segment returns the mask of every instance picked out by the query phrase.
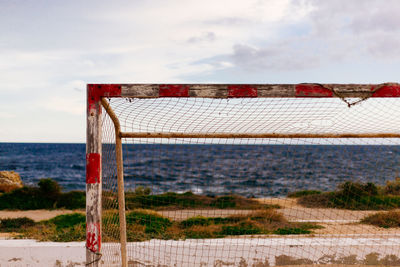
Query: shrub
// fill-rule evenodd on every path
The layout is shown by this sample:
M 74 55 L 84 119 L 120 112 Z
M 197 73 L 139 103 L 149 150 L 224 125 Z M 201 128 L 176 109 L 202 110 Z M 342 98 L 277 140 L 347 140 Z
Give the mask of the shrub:
M 86 201 L 85 192 L 81 191 L 69 191 L 71 192 L 64 193 L 60 195 L 57 205 L 58 208 L 74 209 L 78 209 L 85 208 L 86 204 Z
M 274 222 L 286 223 L 287 221 L 282 214 L 278 212 L 275 210 L 257 210 L 259 211 L 255 211 L 248 215 L 252 220 L 266 224 L 267 223 L 276 223 Z
M 338 186 L 338 190 L 334 192 L 328 192 L 315 195 L 306 195 L 299 198 L 298 203 L 304 206 L 312 208 L 320 207 L 323 208 L 339 208 L 355 210 L 389 210 L 400 206 L 400 196 L 386 195 L 380 194 L 377 186 L 372 183 L 360 183 L 348 181 Z
M 41 179 L 38 183 L 38 187 L 30 187 L 26 186 L 0 195 L 0 210 L 4 209 L 19 210 L 49 209 L 59 208 L 76 209 L 85 207 L 85 192 L 79 191 L 73 191 L 65 193 L 61 193 L 61 188 L 56 181 L 47 178 L 45 179 Z
M 49 178 L 44 178 L 46 179 L 40 179 L 39 183 L 38 181 L 39 190 L 42 195 L 42 197 L 50 200 L 54 202 L 58 201 L 58 199 L 61 193 L 61 188 L 56 181 L 53 180 Z
M 385 228 L 400 227 L 400 212 L 396 211 L 391 211 L 387 212 L 381 212 L 370 215 L 366 217 L 361 220 L 361 223 L 374 225 L 380 227 Z
M 298 191 L 289 193 L 287 196 L 290 198 L 298 198 L 304 196 L 310 195 L 321 194 L 321 191 L 315 190 L 301 190 L 303 191 Z
M 376 196 L 378 193 L 378 189 L 376 185 L 370 182 L 364 184 L 356 182 L 347 181 L 346 183 L 340 184 L 338 188 L 341 190 L 338 192 L 344 196 L 351 198 L 355 198 L 363 196 Z
M 151 188 L 140 186 L 136 187 L 136 188 L 134 192 L 134 194 L 141 196 L 143 196 L 150 195 L 151 191 Z
M 14 190 L 8 193 L 5 193 L 0 196 L 0 209 L 17 209 L 21 210 L 38 209 L 49 209 L 54 208 L 54 203 L 44 198 L 37 188 L 33 187 L 28 187 L 24 186 L 24 187 Z
M 190 227 L 195 225 L 206 226 L 210 225 L 213 221 L 213 219 L 212 218 L 208 218 L 201 216 L 195 216 L 197 217 L 192 217 L 185 220 L 180 223 L 181 226 L 185 228 Z
M 7 232 L 14 232 L 22 230 L 20 229 L 22 228 L 31 226 L 35 225 L 35 223 L 32 219 L 25 217 L 21 217 L 23 218 L 12 218 L 0 219 L 0 231 Z
M 212 201 L 210 205 L 212 207 L 214 207 L 222 209 L 230 208 L 234 208 L 236 205 L 235 197 L 233 196 L 221 196 Z
M 398 177 L 393 181 L 387 181 L 386 184 L 384 188 L 384 192 L 385 194 L 396 195 L 400 195 L 400 178 Z
M 331 199 L 334 195 L 334 193 L 332 192 L 326 192 L 328 193 L 315 194 L 307 195 L 300 197 L 299 198 L 297 202 L 301 205 L 311 208 L 321 208 L 332 207 L 331 203 Z
M 187 238 L 198 239 L 213 238 L 222 237 L 224 236 L 217 233 L 221 231 L 220 227 L 216 226 L 205 226 L 195 225 L 184 230 L 184 237 Z

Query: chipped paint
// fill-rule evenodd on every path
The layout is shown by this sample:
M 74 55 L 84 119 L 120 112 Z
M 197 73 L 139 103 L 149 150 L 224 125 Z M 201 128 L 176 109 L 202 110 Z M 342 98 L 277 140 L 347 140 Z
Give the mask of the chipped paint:
M 159 87 L 159 97 L 188 97 L 189 95 L 189 86 L 187 85 L 175 84 L 160 84 Z
M 239 85 L 229 85 L 227 89 L 228 89 L 228 97 L 232 98 L 247 97 L 257 97 L 258 95 L 257 87 L 254 85 L 248 85 L 243 84 Z
M 92 223 L 87 225 L 87 235 L 86 246 L 90 251 L 95 252 L 99 252 L 101 247 L 100 225 L 99 223 Z

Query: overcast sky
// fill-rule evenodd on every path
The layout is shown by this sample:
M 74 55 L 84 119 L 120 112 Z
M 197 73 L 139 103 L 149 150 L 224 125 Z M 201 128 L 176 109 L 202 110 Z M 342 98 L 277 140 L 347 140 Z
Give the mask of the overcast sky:
M 85 113 L 86 83 L 293 83 L 305 82 L 368 83 L 398 82 L 400 75 L 400 0 L 248 0 L 244 1 L 198 0 L 121 1 L 35 0 L 28 1 L 0 0 L 0 142 L 85 142 L 86 122 Z

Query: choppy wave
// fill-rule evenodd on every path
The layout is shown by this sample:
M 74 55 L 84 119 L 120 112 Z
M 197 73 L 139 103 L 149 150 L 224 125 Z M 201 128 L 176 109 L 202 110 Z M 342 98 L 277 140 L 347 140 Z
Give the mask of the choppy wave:
M 400 146 L 352 145 L 190 145 L 142 145 L 124 146 L 125 172 L 126 187 L 133 188 L 139 185 L 149 186 L 156 192 L 174 191 L 179 192 L 190 191 L 206 194 L 236 193 L 248 196 L 282 196 L 292 191 L 304 189 L 332 190 L 340 183 L 347 180 L 360 181 L 371 181 L 380 185 L 399 176 Z M 85 144 L 42 144 L 0 143 L 0 170 L 12 170 L 20 173 L 25 184 L 34 184 L 41 178 L 52 178 L 58 181 L 65 190 L 85 189 Z M 104 177 L 115 179 L 115 170 L 105 163 L 107 168 L 103 169 Z

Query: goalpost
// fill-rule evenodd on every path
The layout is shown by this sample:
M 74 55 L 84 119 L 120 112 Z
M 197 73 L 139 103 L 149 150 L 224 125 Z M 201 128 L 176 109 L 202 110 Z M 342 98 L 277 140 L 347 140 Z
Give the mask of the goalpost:
M 309 203 L 302 207 L 295 200 L 283 198 L 289 193 L 300 190 L 317 189 L 321 191 L 332 191 L 331 183 L 342 183 L 348 180 L 358 181 L 362 192 L 357 197 L 362 198 L 369 189 L 362 184 L 370 178 L 383 186 L 384 182 L 396 178 L 398 169 L 388 160 L 386 165 L 378 160 L 379 154 L 396 153 L 400 135 L 400 85 L 392 83 L 378 84 L 311 84 L 89 84 L 87 88 L 86 205 L 86 263 L 91 266 L 174 266 L 256 266 L 334 263 L 368 264 L 367 259 L 381 265 L 386 256 L 396 255 L 399 239 L 385 245 L 388 252 L 364 248 L 362 242 L 352 246 L 341 258 L 333 256 L 340 252 L 329 248 L 317 253 L 314 247 L 321 246 L 321 241 L 311 237 L 332 238 L 336 227 L 336 234 L 341 234 L 341 229 L 357 228 L 354 233 L 344 229 L 342 238 L 369 233 L 374 239 L 383 237 L 372 233 L 371 226 L 347 226 L 351 223 L 357 223 L 373 212 L 343 211 L 335 209 L 334 204 L 349 210 L 348 205 L 326 199 L 326 208 L 318 204 L 314 210 Z M 342 164 L 336 157 L 343 157 L 343 166 L 351 161 L 352 148 L 361 157 L 370 156 L 367 167 L 341 166 L 342 174 L 333 168 Z M 315 174 L 317 168 L 332 171 L 324 176 Z M 321 159 L 314 155 L 315 145 L 320 145 Z M 384 175 L 393 177 L 372 177 L 380 172 Z M 396 231 L 385 233 L 396 237 Z M 293 247 L 303 245 L 302 251 Z M 349 202 L 356 200 L 346 195 Z M 355 253 L 363 256 L 350 258 Z M 395 148 L 389 151 L 383 145 Z M 374 175 L 368 176 L 368 168 Z M 372 200 L 368 198 L 366 209 Z

